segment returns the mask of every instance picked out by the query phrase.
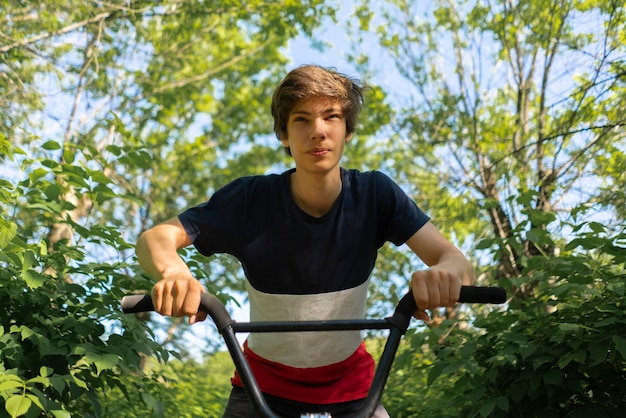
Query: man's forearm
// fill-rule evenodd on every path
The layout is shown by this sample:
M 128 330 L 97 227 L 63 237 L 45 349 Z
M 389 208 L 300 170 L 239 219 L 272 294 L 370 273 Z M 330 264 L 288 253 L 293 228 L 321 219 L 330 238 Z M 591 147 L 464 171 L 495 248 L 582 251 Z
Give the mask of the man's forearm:
M 141 234 L 137 243 L 136 249 L 136 253 L 139 262 L 142 267 L 150 276 L 156 280 L 178 276 L 182 275 L 192 277 L 190 270 L 177 253 L 176 243 L 163 229 L 158 226 Z
M 136 252 L 140 265 L 157 281 L 153 287 L 151 294 L 155 310 L 163 315 L 174 316 L 183 316 L 188 315 L 190 324 L 206 319 L 206 314 L 198 311 L 201 294 L 206 290 L 201 283 L 194 278 L 190 270 L 182 258 L 177 253 L 178 249 L 190 244 L 189 238 L 177 219 L 173 219 L 157 226 L 141 234 L 137 243 Z

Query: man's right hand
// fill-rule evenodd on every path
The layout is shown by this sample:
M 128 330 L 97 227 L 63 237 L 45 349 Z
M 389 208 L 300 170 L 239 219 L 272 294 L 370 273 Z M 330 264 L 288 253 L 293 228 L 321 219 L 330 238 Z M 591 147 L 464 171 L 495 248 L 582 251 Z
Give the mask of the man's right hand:
M 198 312 L 201 293 L 206 292 L 204 286 L 194 278 L 188 267 L 178 254 L 176 250 L 190 245 L 191 241 L 177 216 L 142 233 L 137 241 L 136 252 L 140 264 L 149 275 L 158 280 L 152 290 L 151 294 L 155 311 L 163 315 L 179 317 L 188 315 L 190 324 L 206 319 L 206 313 Z
M 205 320 L 207 316 L 206 312 L 197 311 L 200 304 L 201 294 L 206 292 L 204 286 L 196 279 L 192 277 L 177 277 L 175 278 L 165 278 L 158 281 L 153 287 L 151 294 L 153 303 L 155 310 L 162 315 L 178 317 L 189 316 L 189 323 L 191 324 Z

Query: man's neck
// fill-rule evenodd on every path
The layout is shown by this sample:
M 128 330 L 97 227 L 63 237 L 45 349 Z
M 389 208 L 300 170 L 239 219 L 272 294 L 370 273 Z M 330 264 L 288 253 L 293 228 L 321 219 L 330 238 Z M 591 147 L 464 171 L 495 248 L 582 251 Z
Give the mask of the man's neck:
M 292 196 L 298 207 L 308 214 L 314 217 L 321 217 L 330 211 L 333 205 L 341 193 L 342 187 L 341 173 L 339 169 L 322 175 L 311 175 L 297 171 L 292 174 L 290 180 L 290 185 Z

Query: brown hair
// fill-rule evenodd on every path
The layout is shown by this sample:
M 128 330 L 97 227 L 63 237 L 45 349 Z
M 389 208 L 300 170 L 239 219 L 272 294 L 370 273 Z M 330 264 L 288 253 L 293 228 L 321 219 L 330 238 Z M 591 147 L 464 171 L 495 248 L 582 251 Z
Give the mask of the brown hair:
M 363 104 L 363 93 L 364 87 L 360 80 L 352 78 L 338 72 L 332 68 L 325 68 L 315 65 L 303 65 L 291 71 L 279 84 L 275 90 L 272 98 L 271 111 L 274 122 L 274 131 L 279 139 L 286 135 L 288 119 L 291 111 L 297 102 L 313 97 L 328 97 L 339 101 L 346 121 L 346 134 L 354 133 L 356 127 L 358 116 Z

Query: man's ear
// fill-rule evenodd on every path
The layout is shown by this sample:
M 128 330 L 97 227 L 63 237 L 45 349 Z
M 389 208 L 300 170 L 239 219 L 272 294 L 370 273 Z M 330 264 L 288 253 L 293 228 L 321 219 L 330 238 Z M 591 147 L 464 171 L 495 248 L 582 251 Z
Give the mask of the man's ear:
M 352 138 L 352 133 L 348 134 L 346 136 L 345 142 L 349 142 Z
M 282 132 L 279 136 L 279 139 L 283 146 L 287 148 L 288 146 L 289 148 L 289 142 L 286 136 L 286 134 L 282 134 Z

